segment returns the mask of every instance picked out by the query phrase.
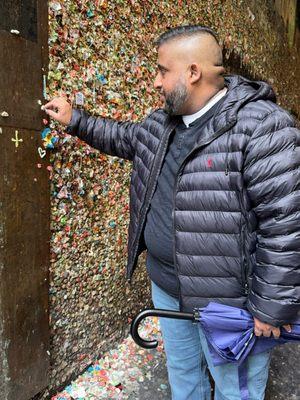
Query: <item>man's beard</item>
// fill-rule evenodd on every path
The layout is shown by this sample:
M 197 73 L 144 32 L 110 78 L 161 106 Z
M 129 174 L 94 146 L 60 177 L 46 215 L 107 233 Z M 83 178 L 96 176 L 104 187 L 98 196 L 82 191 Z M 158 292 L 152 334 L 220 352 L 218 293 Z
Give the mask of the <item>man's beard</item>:
M 170 115 L 181 115 L 182 106 L 183 106 L 186 101 L 187 97 L 187 89 L 184 83 L 180 82 L 176 85 L 176 86 L 173 91 L 168 94 L 164 94 L 165 98 L 165 100 L 164 111 Z

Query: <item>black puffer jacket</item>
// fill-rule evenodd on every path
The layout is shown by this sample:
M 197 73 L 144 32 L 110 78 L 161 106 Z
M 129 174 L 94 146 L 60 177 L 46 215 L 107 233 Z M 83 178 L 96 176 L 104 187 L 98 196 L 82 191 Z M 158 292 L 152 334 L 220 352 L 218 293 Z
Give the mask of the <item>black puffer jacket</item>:
M 195 307 L 202 307 L 212 300 L 240 307 L 247 307 L 253 315 L 264 321 L 277 326 L 290 321 L 300 309 L 300 136 L 290 115 L 274 103 L 275 97 L 271 87 L 265 83 L 250 81 L 238 76 L 227 76 L 226 81 L 229 90 L 215 117 L 201 134 L 193 150 L 181 165 L 174 190 L 174 260 L 180 283 L 180 301 L 182 310 L 191 311 Z M 133 161 L 130 194 L 130 218 L 128 248 L 128 278 L 130 278 L 136 265 L 138 256 L 145 248 L 142 234 L 148 209 L 167 148 L 168 139 L 179 119 L 169 117 L 161 110 L 155 111 L 141 123 L 122 123 L 106 119 L 91 117 L 82 111 L 74 110 L 67 132 L 77 136 L 102 152 Z

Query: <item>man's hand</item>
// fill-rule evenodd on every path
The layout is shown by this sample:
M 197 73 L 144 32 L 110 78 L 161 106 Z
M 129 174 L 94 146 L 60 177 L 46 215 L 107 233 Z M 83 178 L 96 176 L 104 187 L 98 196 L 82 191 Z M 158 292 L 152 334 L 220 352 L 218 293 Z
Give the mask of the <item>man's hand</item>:
M 70 123 L 72 115 L 72 106 L 62 97 L 57 97 L 52 100 L 43 106 L 42 105 L 42 110 L 44 110 L 49 116 L 57 121 L 63 125 L 67 125 Z
M 254 328 L 254 332 L 256 336 L 260 336 L 269 337 L 273 334 L 274 338 L 278 339 L 280 336 L 280 329 L 279 327 L 275 327 L 269 324 L 262 322 L 256 318 L 254 316 L 254 321 L 255 325 Z M 288 323 L 288 325 L 283 325 L 283 327 L 286 331 L 291 332 L 291 327 Z

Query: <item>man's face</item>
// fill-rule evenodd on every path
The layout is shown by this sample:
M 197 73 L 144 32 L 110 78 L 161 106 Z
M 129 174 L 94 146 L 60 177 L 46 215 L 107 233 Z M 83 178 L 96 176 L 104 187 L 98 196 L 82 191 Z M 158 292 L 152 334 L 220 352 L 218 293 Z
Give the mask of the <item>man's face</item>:
M 155 88 L 160 91 L 161 96 L 165 103 L 164 110 L 171 115 L 183 115 L 188 96 L 188 90 L 186 80 L 186 74 L 187 68 L 182 59 L 179 58 L 176 49 L 176 44 L 170 43 L 165 43 L 160 46 L 158 50 L 158 71 L 154 83 Z

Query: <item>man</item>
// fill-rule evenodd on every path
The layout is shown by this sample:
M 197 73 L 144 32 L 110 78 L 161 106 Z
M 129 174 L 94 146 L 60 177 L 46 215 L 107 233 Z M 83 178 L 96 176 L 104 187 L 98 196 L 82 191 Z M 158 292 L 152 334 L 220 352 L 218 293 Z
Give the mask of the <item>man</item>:
M 199 26 L 182 26 L 165 32 L 158 40 L 158 71 L 154 85 L 164 98 L 165 110 L 156 110 L 141 123 L 120 122 L 89 116 L 84 111 L 74 110 L 64 99 L 55 99 L 44 106 L 50 116 L 68 127 L 67 132 L 80 138 L 101 151 L 133 161 L 130 197 L 130 217 L 128 251 L 128 280 L 132 275 L 140 253 L 147 248 L 147 267 L 152 283 L 152 296 L 155 307 L 187 311 L 206 306 L 211 300 L 238 307 L 247 308 L 254 316 L 256 335 L 279 337 L 282 324 L 289 331 L 289 324 L 299 310 L 300 300 L 300 246 L 299 233 L 300 225 L 299 134 L 290 115 L 274 103 L 275 97 L 271 88 L 266 83 L 249 81 L 239 76 L 223 76 L 222 53 L 212 29 Z M 215 399 L 241 399 L 237 368 L 233 365 L 213 367 L 202 329 L 189 321 L 161 320 L 161 326 L 167 358 L 167 365 L 173 400 L 195 400 L 210 399 L 210 388 L 207 373 L 207 364 L 215 381 Z M 266 353 L 247 358 L 248 389 L 252 400 L 264 399 L 270 354 Z

